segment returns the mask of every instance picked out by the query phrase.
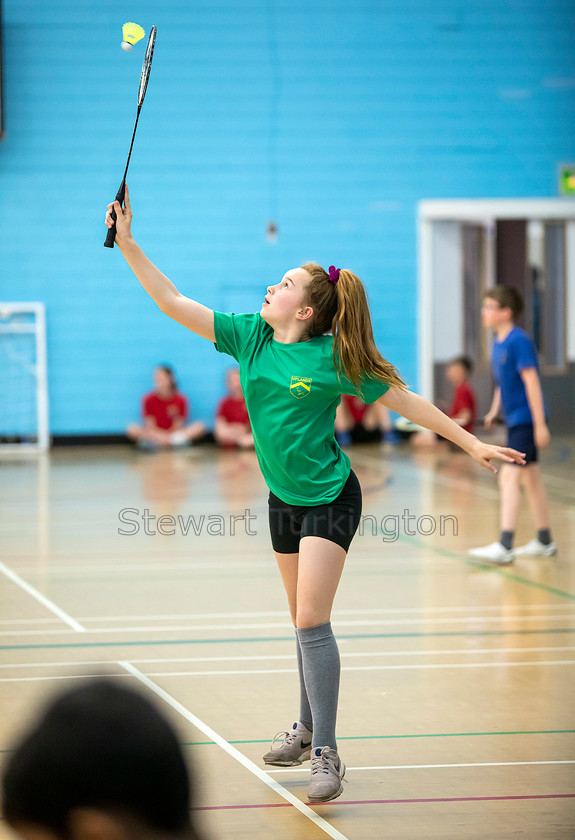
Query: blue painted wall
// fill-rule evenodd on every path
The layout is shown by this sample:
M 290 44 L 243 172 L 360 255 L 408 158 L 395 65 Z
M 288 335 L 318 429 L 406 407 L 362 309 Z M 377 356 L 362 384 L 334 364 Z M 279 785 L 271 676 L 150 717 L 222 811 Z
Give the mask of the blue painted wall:
M 572 0 L 485 0 L 473 3 L 461 0 L 306 0 L 140 0 L 131 3 L 114 0 L 4 0 L 4 41 L 6 136 L 0 143 L 0 300 L 44 300 L 47 306 L 51 429 L 54 434 L 115 433 L 137 415 L 140 395 L 150 387 L 152 366 L 164 360 L 174 364 L 197 417 L 209 421 L 222 390 L 226 361 L 211 345 L 163 316 L 139 286 L 118 251 L 103 249 L 105 208 L 119 185 L 134 119 L 143 43 L 127 54 L 120 49 L 121 25 L 126 19 L 159 26 L 156 55 L 130 169 L 135 238 L 183 293 L 223 311 L 257 311 L 267 283 L 276 281 L 286 269 L 310 260 L 350 267 L 364 279 L 372 304 L 376 338 L 382 351 L 416 387 L 416 204 L 423 197 L 543 197 L 557 195 L 557 163 L 575 159 L 575 26 Z M 280 235 L 276 245 L 266 242 L 265 227 L 270 217 L 278 222 Z

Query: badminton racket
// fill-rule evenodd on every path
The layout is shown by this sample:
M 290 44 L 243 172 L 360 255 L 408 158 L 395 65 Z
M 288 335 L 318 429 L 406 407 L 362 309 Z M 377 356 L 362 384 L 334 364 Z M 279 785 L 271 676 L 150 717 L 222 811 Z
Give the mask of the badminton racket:
M 142 69 L 138 94 L 138 105 L 136 118 L 126 165 L 123 178 L 115 199 L 122 205 L 124 201 L 125 193 L 126 179 L 140 113 L 145 96 L 148 84 L 155 44 L 157 27 L 154 25 L 151 29 L 147 45 L 144 59 Z M 104 245 L 109 248 L 113 248 L 116 234 L 116 221 L 117 217 L 114 208 L 111 212 L 111 217 L 114 223 L 108 230 L 107 236 Z

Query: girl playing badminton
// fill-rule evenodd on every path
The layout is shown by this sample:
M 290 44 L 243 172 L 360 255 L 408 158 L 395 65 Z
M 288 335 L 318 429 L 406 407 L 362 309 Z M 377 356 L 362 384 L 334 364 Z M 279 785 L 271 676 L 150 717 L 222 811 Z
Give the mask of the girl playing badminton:
M 183 295 L 148 259 L 131 237 L 132 214 L 127 189 L 124 209 L 117 201 L 107 206 L 106 225 L 112 227 L 111 210 L 115 209 L 117 220 L 116 242 L 145 290 L 165 314 L 214 343 L 218 351 L 233 356 L 238 362 L 260 467 L 269 489 L 269 521 L 273 548 L 287 595 L 296 635 L 300 688 L 300 717 L 263 758 L 267 765 L 294 766 L 311 757 L 311 779 L 307 797 L 312 802 L 328 801 L 340 795 L 345 766 L 338 756 L 335 732 L 340 669 L 338 648 L 330 624 L 332 606 L 348 550 L 361 516 L 361 490 L 348 458 L 334 439 L 334 417 L 342 394 L 358 395 L 366 403 L 380 402 L 391 410 L 459 445 L 478 463 L 496 473 L 492 459 L 524 464 L 523 455 L 512 449 L 484 444 L 423 398 L 407 390 L 395 368 L 380 355 L 374 343 L 369 307 L 362 282 L 350 271 L 309 264 L 289 270 L 277 284 L 268 287 L 259 313 L 234 315 L 217 312 Z

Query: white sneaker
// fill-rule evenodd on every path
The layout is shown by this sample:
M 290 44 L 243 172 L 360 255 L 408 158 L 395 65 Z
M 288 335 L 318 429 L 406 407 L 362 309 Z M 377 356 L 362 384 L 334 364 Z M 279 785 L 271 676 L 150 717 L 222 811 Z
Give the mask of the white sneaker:
M 395 427 L 398 431 L 405 432 L 415 432 L 427 430 L 425 428 L 413 422 L 402 416 L 398 416 L 395 421 Z
M 500 565 L 504 565 L 511 564 L 515 557 L 516 552 L 512 549 L 508 551 L 498 540 L 488 545 L 467 551 L 470 556 Z
M 539 539 L 535 538 L 525 545 L 517 548 L 516 555 L 533 556 L 539 555 L 546 556 L 553 556 L 557 554 L 557 545 L 553 542 L 547 545 L 543 544 Z
M 336 751 L 327 746 L 314 748 L 311 757 L 311 779 L 308 789 L 308 802 L 324 802 L 337 798 L 343 791 L 342 783 L 346 769 L 345 765 L 341 760 Z
M 312 732 L 305 727 L 305 725 L 299 722 L 295 722 L 291 731 L 278 732 L 272 742 L 271 749 L 263 757 L 265 765 L 284 766 L 295 766 L 310 758 L 312 738 Z M 275 746 L 277 741 L 282 741 L 279 747 Z

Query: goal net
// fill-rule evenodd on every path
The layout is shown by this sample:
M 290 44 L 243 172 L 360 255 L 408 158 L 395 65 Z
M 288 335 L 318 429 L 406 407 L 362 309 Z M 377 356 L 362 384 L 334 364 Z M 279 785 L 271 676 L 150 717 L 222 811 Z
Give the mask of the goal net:
M 44 304 L 35 302 L 0 302 L 0 454 L 10 451 L 19 452 L 36 452 L 46 450 L 49 445 L 46 354 L 45 313 Z

